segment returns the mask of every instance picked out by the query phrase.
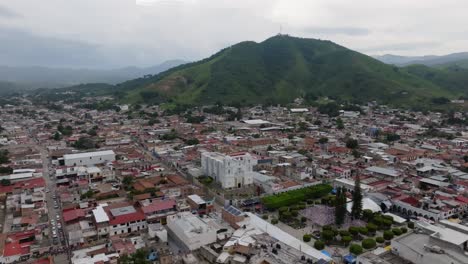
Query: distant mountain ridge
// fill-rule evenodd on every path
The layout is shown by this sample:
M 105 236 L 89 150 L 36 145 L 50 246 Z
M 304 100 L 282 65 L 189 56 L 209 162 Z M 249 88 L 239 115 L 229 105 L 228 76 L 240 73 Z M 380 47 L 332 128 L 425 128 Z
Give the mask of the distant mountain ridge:
M 104 83 L 115 84 L 147 75 L 153 75 L 187 62 L 180 60 L 170 60 L 154 66 L 142 68 L 143 67 L 128 67 L 108 70 L 88 69 L 58 68 L 53 68 L 37 66 L 23 67 L 18 67 L 0 66 L 0 82 L 15 84 L 18 86 L 32 89 L 37 88 L 53 88 L 70 86 L 85 83 Z
M 453 64 L 460 64 L 461 61 L 468 61 L 468 52 L 459 52 L 461 53 L 456 53 L 440 56 L 433 55 L 421 56 L 404 56 L 394 55 L 388 54 L 380 56 L 375 56 L 373 57 L 385 63 L 400 66 L 404 66 L 420 64 L 432 67 L 436 67 L 444 65 L 447 66 Z M 465 65 L 465 63 L 461 63 L 461 65 Z

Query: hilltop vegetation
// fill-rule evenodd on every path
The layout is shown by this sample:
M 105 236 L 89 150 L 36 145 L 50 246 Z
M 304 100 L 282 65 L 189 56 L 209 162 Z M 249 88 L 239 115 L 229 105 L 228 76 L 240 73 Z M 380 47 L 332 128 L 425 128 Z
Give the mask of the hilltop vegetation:
M 122 98 L 129 102 L 150 102 L 154 99 L 158 102 L 166 100 L 182 104 L 200 104 L 220 101 L 227 104 L 238 103 L 243 104 L 264 103 L 268 104 L 287 103 L 298 97 L 306 97 L 329 96 L 357 102 L 376 100 L 401 106 L 423 104 L 433 97 L 450 97 L 455 95 L 439 84 L 413 74 L 409 71 L 382 63 L 372 58 L 327 41 L 297 38 L 286 36 L 275 36 L 261 43 L 243 42 L 223 50 L 209 58 L 196 63 L 186 64 L 149 78 L 138 79 L 118 85 L 125 94 Z

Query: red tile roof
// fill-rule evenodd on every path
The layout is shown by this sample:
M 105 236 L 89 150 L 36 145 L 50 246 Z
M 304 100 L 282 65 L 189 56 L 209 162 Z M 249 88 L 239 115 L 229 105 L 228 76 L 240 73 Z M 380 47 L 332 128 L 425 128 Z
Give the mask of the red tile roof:
M 145 214 L 157 212 L 159 211 L 171 209 L 175 207 L 176 206 L 176 202 L 173 200 L 158 200 L 146 206 L 142 207 L 142 210 Z
M 24 181 L 20 181 L 8 186 L 0 186 L 0 193 L 7 193 L 11 192 L 15 189 L 32 189 L 41 187 L 45 187 L 45 182 L 44 178 L 35 178 L 33 179 L 26 180 Z
M 29 246 L 25 247 L 21 247 L 20 243 L 18 242 L 11 242 L 13 243 L 9 243 L 5 244 L 4 249 L 3 256 L 6 257 L 21 255 L 29 253 Z
M 122 215 L 114 216 L 110 213 L 110 211 L 107 212 L 108 215 L 110 220 L 109 223 L 111 225 L 117 225 L 141 220 L 145 220 L 145 216 L 143 212 L 139 208 L 135 208 L 136 210 L 135 212 Z
M 468 198 L 460 195 L 456 197 L 455 200 L 460 201 L 458 202 L 467 203 L 468 205 Z
M 81 218 L 85 216 L 84 210 L 80 209 L 74 209 L 76 210 L 72 210 L 64 211 L 63 214 L 63 218 L 65 222 L 67 222 L 75 220 Z
M 408 197 L 406 198 L 401 200 L 401 201 L 409 204 L 415 207 L 417 207 L 419 203 L 419 201 L 413 197 Z

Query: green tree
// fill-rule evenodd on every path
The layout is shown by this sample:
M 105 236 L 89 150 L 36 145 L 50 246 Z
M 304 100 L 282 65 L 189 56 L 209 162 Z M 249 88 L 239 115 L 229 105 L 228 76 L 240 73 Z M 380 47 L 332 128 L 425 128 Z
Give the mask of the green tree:
M 0 166 L 0 174 L 11 174 L 13 173 L 13 169 L 10 167 L 6 167 Z
M 9 157 L 9 151 L 7 150 L 0 150 L 0 164 L 10 163 L 8 162 L 10 162 L 8 155 Z
M 362 241 L 362 247 L 366 249 L 370 249 L 375 247 L 376 246 L 376 242 L 375 240 L 371 238 L 367 238 Z
M 242 120 L 242 116 L 243 118 L 240 106 L 237 110 L 236 117 L 236 118 L 238 121 Z
M 337 128 L 338 129 L 342 130 L 343 128 L 344 130 L 344 124 L 341 118 L 337 118 L 336 122 Z
M 346 198 L 344 189 L 340 188 L 337 188 L 336 194 L 335 205 L 335 224 L 339 226 L 341 226 L 344 222 L 346 214 Z
M 402 233 L 401 229 L 397 228 L 393 228 L 392 231 L 395 236 L 398 236 L 402 234 Z
M 362 196 L 360 184 L 360 177 L 358 176 L 356 176 L 355 182 L 354 191 L 352 195 L 353 201 L 353 203 L 351 211 L 351 215 L 353 219 L 358 219 L 361 217 L 362 209 Z
M 359 144 L 358 146 L 358 141 L 355 139 L 350 138 L 350 140 L 349 138 L 346 142 L 346 147 L 350 149 L 354 149 L 358 148 Z
M 98 148 L 98 146 L 94 141 L 94 140 L 88 137 L 80 137 L 72 146 L 78 149 L 91 149 Z
M 393 239 L 394 235 L 395 234 L 391 231 L 389 230 L 385 230 L 387 231 L 384 231 L 383 236 L 385 240 L 389 240 Z
M 351 253 L 357 256 L 358 255 L 362 254 L 363 250 L 362 246 L 361 246 L 357 244 L 351 244 L 350 249 L 349 248 L 350 252 Z
M 350 226 L 348 229 L 349 232 L 354 236 L 356 236 L 359 232 L 359 227 L 354 226 Z
M 333 240 L 334 236 L 334 232 L 330 230 L 325 230 L 321 232 L 321 238 L 327 243 L 329 243 Z
M 322 250 L 326 247 L 325 246 L 324 242 L 320 241 L 321 240 L 316 240 L 314 243 L 314 248 L 318 250 Z
M 359 227 L 359 233 L 363 235 L 367 235 L 369 231 L 368 230 L 366 227 Z
M 304 234 L 303 237 L 303 241 L 306 242 L 310 242 L 311 240 L 311 235 L 309 234 Z
M 197 138 L 194 138 L 190 139 L 186 140 L 185 144 L 186 143 L 188 145 L 197 145 L 199 144 L 199 140 Z
M 346 246 L 348 246 L 351 241 L 352 241 L 352 237 L 350 236 L 343 236 L 341 240 L 344 244 Z
M 61 140 L 62 136 L 61 135 L 57 130 L 54 134 L 53 139 L 57 141 Z
M 328 138 L 324 137 L 321 137 L 318 142 L 321 144 L 325 144 L 328 143 L 329 139 L 328 141 Z
M 366 229 L 367 228 L 369 233 L 374 234 L 375 234 L 375 231 L 376 233 L 378 227 L 374 224 L 373 223 L 369 223 L 366 225 Z
M 374 215 L 372 211 L 373 210 L 368 209 L 364 209 L 363 212 L 363 218 L 368 222 L 372 221 L 373 219 Z
M 11 181 L 8 179 L 2 179 L 0 182 L 1 185 L 3 186 L 7 186 L 11 185 Z
M 400 140 L 400 136 L 397 134 L 390 133 L 386 135 L 386 139 L 388 142 L 392 142 L 395 141 Z
M 353 148 L 352 153 L 353 157 L 356 158 L 360 158 L 362 155 L 358 150 L 354 149 Z
M 125 189 L 130 189 L 134 182 L 134 178 L 131 176 L 125 176 L 122 181 L 122 185 L 123 184 Z
M 382 243 L 386 242 L 385 241 L 385 239 L 384 238 L 379 236 L 380 237 L 376 237 L 376 242 L 381 244 Z
M 152 263 L 148 260 L 147 259 L 148 252 L 146 250 L 142 249 L 138 249 L 134 254 L 130 255 L 125 255 L 121 256 L 118 260 L 118 264 L 149 264 Z

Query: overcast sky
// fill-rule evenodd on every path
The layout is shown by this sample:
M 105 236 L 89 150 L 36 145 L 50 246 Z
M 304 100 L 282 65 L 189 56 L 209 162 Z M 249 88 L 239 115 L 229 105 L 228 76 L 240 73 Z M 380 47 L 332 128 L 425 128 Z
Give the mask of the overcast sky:
M 283 33 L 302 37 L 328 39 L 347 47 L 371 55 L 388 53 L 406 55 L 446 54 L 455 52 L 468 51 L 468 1 L 463 0 L 269 0 L 5 0 L 0 2 L 0 65 L 30 65 L 107 68 L 133 65 L 140 66 L 154 65 L 166 60 L 174 59 L 197 60 L 208 56 L 222 48 L 246 40 L 261 41 L 279 32 L 281 27 Z

